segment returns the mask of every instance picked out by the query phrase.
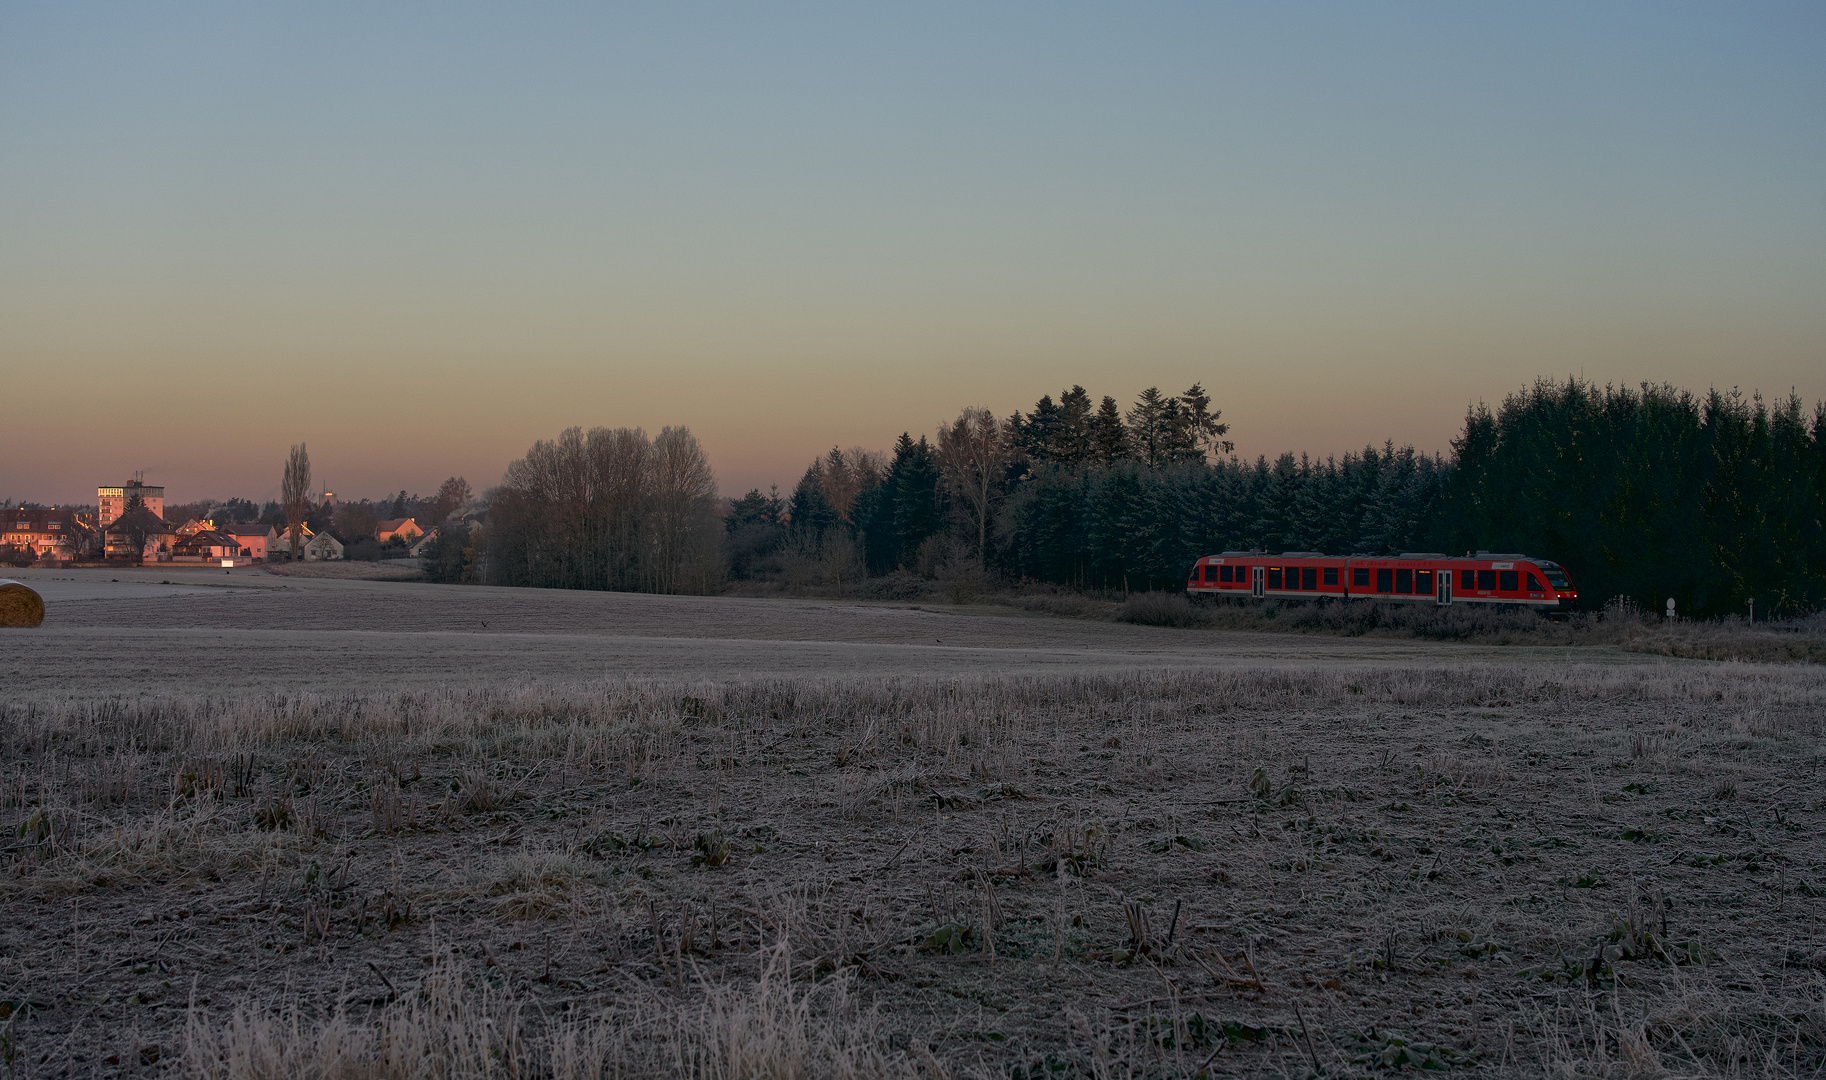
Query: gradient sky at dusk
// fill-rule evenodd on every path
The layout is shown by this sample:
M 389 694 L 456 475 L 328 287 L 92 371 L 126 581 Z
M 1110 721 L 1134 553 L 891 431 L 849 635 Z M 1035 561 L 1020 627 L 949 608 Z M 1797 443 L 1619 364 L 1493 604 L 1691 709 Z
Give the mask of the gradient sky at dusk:
M 566 426 L 689 426 L 704 443 L 726 493 L 795 480 L 809 458 L 834 444 L 884 447 L 977 403 L 1004 414 L 1073 383 L 1117 398 L 1204 381 L 1244 453 L 1341 452 L 1387 438 L 1444 451 L 1468 407 L 1549 375 L 1826 394 L 1826 5 L 1800 4 L 1219 4 L 553 5 L 369 4 L 13 4 L 0 7 L 0 497 L 77 502 L 141 469 L 175 499 L 274 496 L 287 446 L 308 440 L 320 484 L 353 497 L 434 486 L 454 472 L 489 487 L 509 460 Z

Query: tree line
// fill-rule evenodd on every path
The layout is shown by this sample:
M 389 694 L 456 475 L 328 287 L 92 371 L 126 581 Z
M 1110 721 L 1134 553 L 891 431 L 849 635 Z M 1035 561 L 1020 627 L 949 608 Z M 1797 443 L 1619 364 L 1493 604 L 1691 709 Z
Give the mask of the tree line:
M 1754 597 L 1758 612 L 1796 614 L 1826 607 L 1826 404 L 1809 411 L 1793 393 L 1771 405 L 1756 396 L 1713 390 L 1701 396 L 1661 384 L 1617 389 L 1570 379 L 1563 383 L 1541 382 L 1506 399 L 1498 410 L 1474 409 L 1454 445 L 1453 472 L 1441 506 L 1440 543 L 1449 548 L 1476 546 L 1543 554 L 1567 565 L 1587 600 L 1626 596 L 1646 607 L 1674 598 L 1680 611 L 1707 615 L 1746 614 L 1746 602 Z
M 889 452 L 835 448 L 811 462 L 790 493 L 754 491 L 718 504 L 708 463 L 687 430 L 670 427 L 650 442 L 639 430 L 571 431 L 534 447 L 488 496 L 488 525 L 433 576 L 508 584 L 708 592 L 731 580 L 850 591 L 885 576 L 962 573 L 1104 590 L 1177 589 L 1194 559 L 1223 550 L 1314 551 L 1335 554 L 1520 552 L 1565 564 L 1590 605 L 1623 595 L 1646 607 L 1674 596 L 1684 613 L 1737 614 L 1752 595 L 1764 612 L 1810 612 L 1826 602 L 1826 410 L 1715 391 L 1701 397 L 1665 386 L 1617 388 L 1570 380 L 1540 383 L 1506 398 L 1498 408 L 1475 407 L 1446 457 L 1388 443 L 1339 456 L 1241 459 L 1201 384 L 1173 396 L 1145 389 L 1127 409 L 1076 386 L 1006 417 L 969 407 L 928 436 L 903 433 Z
M 651 439 L 640 429 L 568 429 L 553 441 L 538 441 L 524 458 L 510 465 L 501 483 L 489 493 L 487 524 L 480 537 L 453 534 L 431 553 L 433 579 L 477 580 L 502 585 L 667 592 L 705 592 L 720 584 L 724 575 L 723 537 L 713 473 L 699 444 L 687 429 L 669 426 Z

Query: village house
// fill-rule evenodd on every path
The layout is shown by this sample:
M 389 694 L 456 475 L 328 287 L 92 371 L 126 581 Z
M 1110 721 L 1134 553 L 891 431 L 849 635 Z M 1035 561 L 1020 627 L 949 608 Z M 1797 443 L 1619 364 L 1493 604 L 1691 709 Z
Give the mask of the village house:
M 0 520 L 0 545 L 29 550 L 37 559 L 72 560 L 79 555 L 90 533 L 74 511 L 50 508 L 14 508 L 4 510 L 5 518 Z
M 278 535 L 271 525 L 230 525 L 220 531 L 232 536 L 237 544 L 236 557 L 264 561 L 268 558 L 268 553 L 277 546 Z
M 205 530 L 179 536 L 172 548 L 172 557 L 175 562 L 230 560 L 237 557 L 240 549 L 237 538 L 224 532 L 213 530 Z
M 394 542 L 410 543 L 424 535 L 424 531 L 411 516 L 406 518 L 385 520 L 378 523 L 376 535 L 377 540 L 383 544 Z
M 290 558 L 291 538 L 290 527 L 285 525 L 274 525 L 272 529 L 272 538 L 268 549 L 274 559 Z M 316 534 L 307 524 L 299 524 L 300 559 L 304 548 Z
M 111 560 L 162 560 L 168 558 L 177 538 L 175 530 L 160 517 L 148 509 L 136 509 L 119 515 L 104 529 L 105 545 L 105 557 Z M 141 539 L 143 545 L 136 552 L 135 535 Z
M 344 557 L 344 545 L 327 531 L 313 536 L 302 546 L 301 557 L 304 561 L 330 561 L 339 560 Z
M 128 505 L 137 495 L 146 510 L 162 519 L 165 501 L 165 489 L 161 486 L 146 485 L 137 478 L 124 485 L 113 487 L 98 487 L 99 524 L 104 530 L 126 511 Z
M 439 534 L 439 529 L 434 527 L 422 535 L 408 548 L 408 555 L 413 558 L 421 557 L 426 549 L 433 543 Z

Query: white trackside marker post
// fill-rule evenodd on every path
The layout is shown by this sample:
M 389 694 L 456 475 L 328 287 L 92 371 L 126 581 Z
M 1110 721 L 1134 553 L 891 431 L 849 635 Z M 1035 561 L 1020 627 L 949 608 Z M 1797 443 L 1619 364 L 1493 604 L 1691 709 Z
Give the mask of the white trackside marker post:
M 1676 621 L 1676 600 L 1671 597 L 1666 600 L 1666 613 L 1667 621 L 1671 623 Z

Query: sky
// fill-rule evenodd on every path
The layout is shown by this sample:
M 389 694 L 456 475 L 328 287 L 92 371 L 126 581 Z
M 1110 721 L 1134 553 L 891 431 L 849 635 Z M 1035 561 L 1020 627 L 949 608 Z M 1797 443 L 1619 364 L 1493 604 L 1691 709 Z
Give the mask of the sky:
M 1004 415 L 1075 383 L 1128 404 L 1144 387 L 1209 389 L 1242 454 L 1342 453 L 1387 439 L 1445 453 L 1467 410 L 1550 376 L 1826 397 L 1826 12 L 1819 3 L 903 4 L 470 4 L 0 3 L 0 498 L 79 503 L 140 470 L 174 499 L 275 496 L 287 447 L 307 443 L 319 486 L 349 498 L 432 489 L 454 473 L 485 489 L 535 441 L 570 427 L 687 425 L 704 444 L 725 494 L 794 483 L 811 457 L 833 446 L 883 448 L 979 404 Z

